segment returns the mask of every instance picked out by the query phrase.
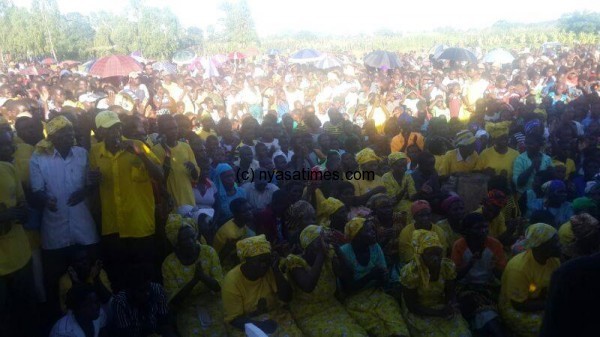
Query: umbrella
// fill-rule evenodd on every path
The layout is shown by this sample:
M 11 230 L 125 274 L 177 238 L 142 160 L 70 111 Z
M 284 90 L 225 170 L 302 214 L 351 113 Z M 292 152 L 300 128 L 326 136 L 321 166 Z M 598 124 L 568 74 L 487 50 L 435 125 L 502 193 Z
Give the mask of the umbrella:
M 52 58 L 48 57 L 48 58 L 43 59 L 41 63 L 46 65 L 50 65 L 56 63 L 56 61 Z
M 233 52 L 228 54 L 228 59 L 233 60 L 239 60 L 243 59 L 247 57 L 246 55 L 240 52 Z
M 511 53 L 503 49 L 498 48 L 491 51 L 483 58 L 483 62 L 489 63 L 493 63 L 508 64 L 513 62 L 515 58 Z
M 202 58 L 198 60 L 204 70 L 204 74 L 203 74 L 205 78 L 213 77 L 217 77 L 220 76 L 217 68 L 214 61 L 208 58 Z
M 86 62 L 79 66 L 79 70 L 82 71 L 89 72 L 89 71 L 92 66 L 96 61 L 96 59 L 93 59 Z
M 71 67 L 77 65 L 81 64 L 80 63 L 79 61 L 70 60 L 66 60 L 59 63 L 59 66 L 64 67 Z
M 48 69 L 36 66 L 31 66 L 19 71 L 21 75 L 30 75 L 34 76 L 41 75 L 45 75 L 50 74 L 50 70 Z
M 315 62 L 314 66 L 319 69 L 328 69 L 342 66 L 342 62 L 333 56 L 329 55 L 325 55 Z
M 430 49 L 428 53 L 429 55 L 433 55 L 434 58 L 438 58 L 444 50 L 448 49 L 450 47 L 444 44 L 439 44 Z
M 449 60 L 454 61 L 464 61 L 476 63 L 478 58 L 470 51 L 466 49 L 462 48 L 449 48 L 444 50 L 438 58 L 439 59 Z
M 152 64 L 152 68 L 157 71 L 160 72 L 165 72 L 169 74 L 176 74 L 177 72 L 177 66 L 167 61 L 160 61 Z
M 111 56 L 103 57 L 97 60 L 89 69 L 89 74 L 101 77 L 102 78 L 117 76 L 128 76 L 129 73 L 134 72 L 138 72 L 142 70 L 141 65 L 130 56 L 122 55 L 113 55 Z
M 386 68 L 388 69 L 401 68 L 403 65 L 396 54 L 391 52 L 379 50 L 371 53 L 365 56 L 364 61 L 365 65 L 375 68 Z
M 274 56 L 279 54 L 281 52 L 277 49 L 269 49 L 267 52 L 268 55 L 270 56 Z
M 297 52 L 291 56 L 290 55 L 289 62 L 292 63 L 298 63 L 300 64 L 314 62 L 319 60 L 322 54 L 318 51 L 313 49 L 302 49 Z
M 173 56 L 172 61 L 176 64 L 181 65 L 188 64 L 192 63 L 195 59 L 197 55 L 193 52 L 188 50 L 177 51 Z

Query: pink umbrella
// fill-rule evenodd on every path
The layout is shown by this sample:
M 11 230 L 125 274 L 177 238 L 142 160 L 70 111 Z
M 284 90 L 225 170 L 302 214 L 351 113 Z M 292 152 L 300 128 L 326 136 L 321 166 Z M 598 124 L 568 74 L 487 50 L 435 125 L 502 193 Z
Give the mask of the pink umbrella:
M 134 72 L 138 72 L 142 70 L 142 67 L 136 60 L 129 56 L 123 55 L 113 55 L 98 59 L 91 67 L 89 71 L 89 75 L 94 75 L 103 78 L 117 76 L 128 76 L 129 73 Z
M 233 60 L 239 60 L 243 59 L 247 57 L 246 55 L 239 52 L 233 52 L 228 54 L 228 59 Z

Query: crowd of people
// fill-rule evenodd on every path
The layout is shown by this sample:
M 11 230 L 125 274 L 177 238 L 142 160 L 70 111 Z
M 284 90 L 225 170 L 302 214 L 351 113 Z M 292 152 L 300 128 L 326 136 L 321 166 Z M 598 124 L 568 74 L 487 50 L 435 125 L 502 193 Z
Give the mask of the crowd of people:
M 415 52 L 400 55 L 402 68 L 374 69 L 345 54 L 343 66 L 326 70 L 290 63 L 279 54 L 221 63 L 217 77 L 196 66 L 158 72 L 149 64 L 125 77 L 100 79 L 76 71 L 77 67 L 52 67 L 47 75 L 21 75 L 24 63 L 9 63 L 0 77 L 0 336 L 22 337 L 264 336 L 491 337 L 590 336 L 597 334 L 597 302 L 600 260 L 600 99 L 599 92 L 600 56 L 597 48 L 582 46 L 569 49 L 515 51 L 513 64 L 468 63 L 438 60 Z M 474 176 L 483 184 L 464 193 L 456 186 Z

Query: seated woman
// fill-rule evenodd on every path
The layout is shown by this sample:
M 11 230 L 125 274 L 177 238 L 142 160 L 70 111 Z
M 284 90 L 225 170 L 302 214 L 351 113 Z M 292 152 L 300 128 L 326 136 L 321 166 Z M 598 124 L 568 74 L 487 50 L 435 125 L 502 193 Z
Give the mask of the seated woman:
M 330 235 L 334 237 L 338 243 L 347 243 L 347 240 L 344 235 L 344 231 L 345 225 L 348 220 L 348 210 L 344 204 L 340 200 L 330 197 L 321 203 L 321 208 L 322 212 L 317 220 L 318 224 L 330 230 Z
M 245 191 L 237 186 L 235 182 L 235 175 L 232 168 L 229 164 L 221 163 L 217 165 L 215 172 L 215 187 L 217 191 L 215 198 L 215 224 L 217 228 L 232 218 L 233 216 L 230 206 L 230 202 L 238 198 L 245 198 L 246 196 Z
M 481 213 L 471 213 L 465 217 L 462 223 L 462 228 L 465 236 L 455 242 L 452 252 L 452 259 L 457 267 L 458 281 L 457 295 L 464 317 L 469 320 L 471 329 L 483 335 L 499 337 L 505 334 L 498 315 L 496 306 L 499 287 L 499 279 L 507 263 L 502 244 L 496 239 L 488 235 L 488 223 Z
M 316 224 L 316 213 L 314 208 L 308 201 L 301 200 L 294 203 L 287 211 L 285 219 L 284 234 L 285 238 L 290 245 L 291 246 L 297 246 L 299 243 L 299 236 L 302 230 L 307 226 Z M 299 248 L 297 247 L 289 247 L 292 248 Z
M 549 225 L 541 223 L 531 225 L 527 228 L 524 246 L 527 250 L 513 257 L 508 263 L 503 273 L 499 305 L 501 315 L 507 327 L 518 337 L 533 337 L 538 335 L 544 313 L 546 294 L 552 273 L 560 266 L 560 248 L 556 229 Z
M 399 256 L 401 264 L 407 264 L 413 259 L 414 253 L 413 255 L 412 235 L 415 230 L 425 230 L 434 232 L 438 235 L 438 239 L 442 245 L 445 257 L 447 254 L 448 247 L 447 242 L 446 235 L 443 229 L 432 223 L 431 216 L 432 213 L 431 208 L 428 202 L 424 200 L 416 200 L 411 207 L 411 212 L 413 216 L 414 223 L 408 225 L 401 230 L 398 241 L 399 243 Z
M 356 154 L 356 160 L 359 166 L 359 169 L 362 175 L 359 179 L 348 180 L 355 186 L 355 195 L 357 198 L 357 204 L 365 204 L 372 195 L 379 193 L 385 193 L 386 189 L 380 176 L 376 174 L 378 164 L 380 159 L 371 148 L 365 148 Z
M 588 213 L 582 213 L 572 216 L 571 220 L 562 226 L 558 232 L 559 238 L 563 255 L 562 257 L 562 261 L 579 257 L 591 255 L 600 250 L 598 248 L 600 240 L 600 230 L 599 221 Z M 569 241 L 563 245 L 561 236 L 561 232 L 566 225 L 570 226 L 566 229 L 570 230 L 569 237 Z
M 300 233 L 300 243 L 303 250 L 302 255 L 289 255 L 286 262 L 288 278 L 294 290 L 294 296 L 290 305 L 291 312 L 298 326 L 307 337 L 335 336 L 367 336 L 366 332 L 353 320 L 344 307 L 335 297 L 336 287 L 336 274 L 340 273 L 340 267 L 338 259 L 329 248 L 329 244 L 326 235 L 326 229 L 320 226 L 309 225 Z M 334 249 L 339 252 L 339 246 L 333 244 Z
M 466 214 L 465 209 L 465 204 L 461 197 L 453 193 L 443 200 L 440 207 L 446 218 L 437 222 L 436 225 L 443 229 L 446 235 L 448 245 L 451 248 L 456 241 L 461 238 L 461 229 L 462 221 Z
M 437 233 L 427 230 L 415 230 L 412 235 L 412 242 L 414 254 L 410 262 L 402 268 L 400 275 L 400 282 L 403 288 L 403 312 L 408 324 L 411 337 L 466 337 L 471 336 L 468 325 L 459 312 L 455 300 L 455 283 L 456 273 L 454 264 L 450 259 L 444 258 L 444 249 Z
M 557 228 L 569 220 L 573 213 L 573 209 L 571 203 L 567 201 L 567 191 L 566 186 L 563 181 L 557 180 L 552 180 L 543 184 L 541 188 L 544 193 L 544 198 L 534 203 L 530 203 L 528 199 L 528 215 L 536 211 L 544 210 L 550 212 L 554 217 L 554 222 L 549 224 L 556 228 Z
M 391 167 L 391 171 L 384 174 L 382 178 L 387 193 L 392 199 L 394 211 L 399 212 L 405 212 L 408 214 L 412 204 L 411 199 L 416 193 L 414 182 L 411 175 L 406 173 L 407 169 L 408 157 L 402 152 L 396 152 L 388 155 L 388 163 Z M 412 217 L 410 214 L 407 220 L 412 221 Z
M 165 288 L 170 306 L 176 316 L 177 329 L 181 337 L 192 336 L 222 336 L 227 333 L 224 325 L 221 301 L 219 294 L 223 277 L 218 255 L 212 247 L 198 243 L 198 232 L 193 221 L 175 214 L 171 214 L 167 222 L 165 229 L 166 236 L 174 248 L 174 252 L 167 256 L 162 265 L 162 274 Z
M 377 243 L 375 229 L 372 221 L 361 218 L 354 218 L 346 224 L 346 235 L 350 238 L 351 242 L 342 246 L 340 250 L 340 256 L 344 261 L 346 272 L 341 275 L 342 284 L 348 296 L 344 303 L 348 312 L 361 327 L 368 332 L 369 336 L 385 337 L 396 336 L 409 336 L 408 330 L 400 312 L 399 306 L 395 299 L 383 291 L 383 287 L 387 284 L 389 279 L 386 261 L 381 247 Z
M 237 242 L 237 253 L 241 263 L 227 273 L 223 282 L 222 295 L 225 318 L 231 336 L 245 336 L 244 329 L 246 324 L 252 324 L 271 336 L 302 336 L 301 332 L 296 325 L 289 312 L 282 307 L 280 301 L 289 303 L 292 298 L 292 288 L 282 273 L 279 268 L 279 259 L 271 254 L 271 246 L 264 235 L 254 236 Z
M 234 217 L 228 221 L 219 228 L 216 233 L 213 242 L 213 246 L 219 257 L 222 263 L 222 267 L 225 273 L 239 263 L 235 252 L 236 242 L 242 239 L 256 235 L 252 228 L 254 219 L 252 214 L 251 207 L 245 198 L 239 198 L 231 201 L 230 207 Z
M 100 301 L 93 286 L 86 283 L 79 283 L 69 290 L 67 297 L 67 307 L 69 311 L 66 315 L 56 322 L 50 333 L 50 337 L 79 337 L 83 336 L 90 337 L 107 337 L 108 335 L 106 327 L 107 323 L 107 318 Z
M 515 240 L 514 234 L 517 229 L 516 222 L 515 220 L 507 221 L 504 215 L 503 208 L 507 205 L 508 199 L 505 193 L 499 190 L 490 190 L 487 195 L 483 200 L 481 204 L 482 206 L 474 212 L 482 214 L 489 223 L 489 235 L 499 240 L 503 245 L 507 247 L 513 244 Z
M 575 215 L 586 213 L 592 216 L 598 215 L 598 209 L 595 202 L 590 198 L 584 197 L 574 199 L 572 203 L 573 211 Z M 574 241 L 575 237 L 573 231 L 572 220 L 570 220 L 560 226 L 558 230 L 558 234 L 560 243 L 564 254 L 565 252 L 565 248 L 569 247 Z

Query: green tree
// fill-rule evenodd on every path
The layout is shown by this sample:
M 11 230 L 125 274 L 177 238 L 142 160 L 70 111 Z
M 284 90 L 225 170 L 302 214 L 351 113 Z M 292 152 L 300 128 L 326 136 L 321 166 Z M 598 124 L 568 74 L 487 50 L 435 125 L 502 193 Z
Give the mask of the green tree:
M 563 15 L 559 21 L 559 24 L 561 28 L 567 31 L 577 33 L 600 33 L 600 13 L 596 12 L 576 12 Z
M 188 49 L 193 50 L 199 53 L 203 48 L 204 41 L 202 28 L 194 27 L 188 27 L 183 33 L 181 38 L 180 45 L 180 49 Z
M 250 9 L 246 0 L 241 0 L 237 1 L 226 1 L 221 4 L 220 8 L 224 13 L 224 17 L 220 20 L 223 27 L 223 41 L 227 42 L 229 45 L 235 48 L 243 48 L 260 43 L 259 42 L 258 35 L 255 28 L 255 24 L 251 14 Z

